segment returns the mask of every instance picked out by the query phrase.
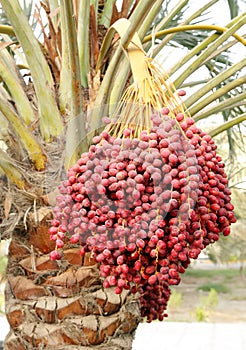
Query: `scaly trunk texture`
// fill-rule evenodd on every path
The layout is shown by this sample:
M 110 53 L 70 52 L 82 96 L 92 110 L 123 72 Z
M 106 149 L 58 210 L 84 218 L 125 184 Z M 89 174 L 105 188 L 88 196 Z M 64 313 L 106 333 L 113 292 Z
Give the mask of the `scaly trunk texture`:
M 138 300 L 129 295 L 128 290 L 117 296 L 112 289 L 103 289 L 97 265 L 88 253 L 83 259 L 78 253 L 80 249 L 68 246 L 64 253 L 64 258 L 60 261 L 50 261 L 49 252 L 54 248 L 53 243 L 49 238 L 48 229 L 52 214 L 48 208 L 41 208 L 34 214 L 29 216 L 29 220 L 26 224 L 26 228 L 17 228 L 13 233 L 9 249 L 8 278 L 6 289 L 6 315 L 11 329 L 5 340 L 4 350 L 33 350 L 37 349 L 56 350 L 72 350 L 101 349 L 110 350 L 131 349 L 135 331 L 140 319 Z

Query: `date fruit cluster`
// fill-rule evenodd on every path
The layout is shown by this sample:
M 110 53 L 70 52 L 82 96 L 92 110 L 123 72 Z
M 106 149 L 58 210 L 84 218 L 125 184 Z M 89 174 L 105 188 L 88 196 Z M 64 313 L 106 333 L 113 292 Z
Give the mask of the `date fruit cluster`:
M 61 259 L 64 242 L 69 239 L 71 244 L 81 244 L 81 255 L 88 251 L 99 265 L 104 288 L 114 287 L 115 293 L 120 294 L 123 289 L 129 289 L 133 293 L 139 293 L 142 317 L 147 317 L 149 322 L 156 319 L 162 320 L 165 316 L 171 285 L 177 285 L 180 281 L 180 276 L 189 265 L 192 259 L 196 259 L 206 246 L 218 240 L 221 234 L 227 236 L 230 232 L 230 224 L 236 221 L 233 211 L 227 177 L 221 157 L 216 154 L 216 146 L 211 137 L 196 126 L 192 118 L 185 117 L 183 113 L 176 113 L 174 118 L 170 113 L 168 108 L 164 107 L 161 112 L 153 113 L 151 130 L 142 130 L 139 138 L 132 137 L 132 128 L 126 126 L 122 137 L 113 137 L 105 130 L 98 136 L 94 137 L 93 144 L 87 153 L 83 153 L 77 163 L 68 170 L 67 178 L 59 187 L 60 194 L 57 198 L 57 205 L 54 209 L 54 218 L 49 231 L 51 239 L 56 241 L 56 248 L 51 254 L 51 259 Z

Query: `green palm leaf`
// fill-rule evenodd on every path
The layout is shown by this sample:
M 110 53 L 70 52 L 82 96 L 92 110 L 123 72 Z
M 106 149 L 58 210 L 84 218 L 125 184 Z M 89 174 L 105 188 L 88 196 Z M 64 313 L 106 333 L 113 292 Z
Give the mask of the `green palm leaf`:
M 63 129 L 62 123 L 55 99 L 54 92 L 54 85 L 51 73 L 39 44 L 34 35 L 26 17 L 17 0 L 2 0 L 1 3 L 9 19 L 11 19 L 11 23 L 18 39 L 24 51 L 32 76 L 36 93 L 40 119 L 40 129 L 45 140 L 49 140 L 53 136 L 59 135 Z

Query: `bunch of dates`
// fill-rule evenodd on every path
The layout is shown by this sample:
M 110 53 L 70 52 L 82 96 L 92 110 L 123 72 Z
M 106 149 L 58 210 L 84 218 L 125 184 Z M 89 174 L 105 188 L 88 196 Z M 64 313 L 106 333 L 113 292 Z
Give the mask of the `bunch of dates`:
M 221 157 L 216 154 L 216 146 L 211 137 L 196 126 L 193 119 L 178 113 L 171 115 L 168 108 L 164 107 L 160 112 L 152 113 L 152 129 L 140 131 L 139 138 L 133 138 L 131 127 L 126 127 L 121 137 L 113 137 L 105 130 L 98 136 L 94 137 L 93 144 L 87 153 L 83 153 L 77 163 L 68 170 L 67 178 L 59 187 L 60 194 L 57 198 L 57 206 L 54 210 L 54 217 L 49 232 L 52 240 L 56 240 L 56 248 L 51 254 L 51 259 L 61 259 L 64 242 L 69 239 L 72 244 L 81 244 L 80 254 L 90 253 L 99 264 L 104 288 L 114 287 L 115 293 L 120 294 L 123 289 L 128 289 L 133 293 L 139 293 L 142 317 L 147 317 L 149 322 L 156 319 L 162 320 L 167 316 L 166 311 L 171 285 L 177 285 L 180 281 L 180 274 L 184 273 L 192 259 L 196 259 L 206 246 L 218 240 L 221 234 L 227 236 L 230 232 L 230 224 L 236 221 L 233 211 L 227 177 Z

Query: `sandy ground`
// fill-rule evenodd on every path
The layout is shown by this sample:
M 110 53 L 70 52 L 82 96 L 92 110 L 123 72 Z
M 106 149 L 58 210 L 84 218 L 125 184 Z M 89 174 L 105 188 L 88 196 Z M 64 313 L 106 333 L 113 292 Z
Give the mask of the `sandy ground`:
M 246 350 L 246 323 L 215 323 L 171 322 L 164 321 L 166 322 L 154 322 L 150 324 L 145 323 L 139 324 L 133 344 L 132 350 L 151 350 L 155 349 L 162 350 Z M 0 317 L 0 341 L 4 339 L 8 332 L 8 325 L 6 320 L 4 317 Z
M 154 322 L 150 324 L 140 324 L 137 331 L 136 337 L 134 341 L 132 350 L 201 350 L 246 350 L 246 323 L 196 323 L 174 322 Z

